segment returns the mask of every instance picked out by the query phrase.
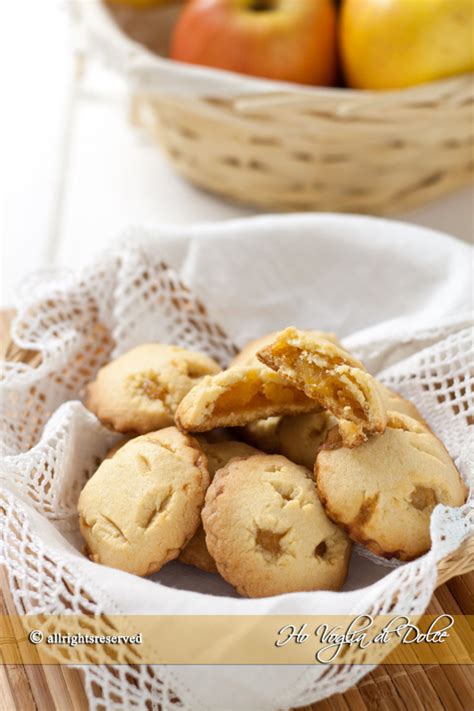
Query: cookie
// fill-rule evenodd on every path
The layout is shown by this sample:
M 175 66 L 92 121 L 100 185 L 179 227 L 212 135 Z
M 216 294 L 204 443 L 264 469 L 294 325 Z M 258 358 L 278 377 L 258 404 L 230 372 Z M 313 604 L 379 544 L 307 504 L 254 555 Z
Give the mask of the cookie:
M 288 328 L 277 336 L 273 343 L 259 351 L 258 357 L 262 362 L 299 388 L 309 397 L 314 399 L 323 409 L 331 412 L 338 420 L 340 429 L 345 445 L 349 447 L 356 446 L 365 440 L 369 434 L 379 434 L 384 431 L 386 424 L 386 410 L 377 381 L 367 372 L 362 364 L 350 354 L 332 342 L 292 328 Z
M 128 436 L 123 438 L 108 451 L 105 456 L 104 459 L 111 459 L 122 447 L 125 444 L 133 438 L 134 437 L 128 437 Z
M 432 511 L 438 503 L 455 507 L 465 503 L 466 490 L 458 472 L 443 444 L 424 426 L 408 416 L 398 413 L 389 413 L 388 427 L 382 436 L 373 437 L 355 449 L 340 447 L 329 449 L 326 444 L 318 454 L 315 466 L 315 476 L 320 497 L 330 518 L 345 528 L 352 539 L 366 546 L 377 555 L 408 560 L 418 557 L 430 549 L 430 519 Z
M 267 453 L 279 453 L 279 443 L 278 430 L 280 418 L 277 416 L 257 420 L 244 426 L 242 430 L 242 435 L 245 441 Z M 256 365 L 261 365 L 256 355 L 263 347 L 273 342 L 278 334 L 276 331 L 268 334 L 260 338 L 253 340 L 248 343 L 244 347 L 231 362 L 229 367 Z M 319 331 L 311 330 L 307 332 L 327 339 L 338 344 L 335 334 Z
M 78 505 L 81 532 L 86 542 L 90 558 L 96 562 L 139 575 L 146 575 L 156 572 L 166 563 L 175 558 L 192 537 L 201 523 L 200 514 L 209 480 L 206 457 L 196 440 L 179 432 L 174 426 L 135 438 L 124 444 L 112 458 L 104 460 L 81 492 Z
M 174 424 L 174 413 L 181 400 L 203 376 L 220 372 L 220 368 L 217 363 L 205 355 L 178 347 L 154 343 L 141 345 L 127 352 L 99 370 L 95 380 L 89 384 L 86 394 L 86 406 L 97 415 L 101 422 L 119 432 L 141 434 L 160 429 Z
M 192 538 L 179 555 L 178 560 L 183 563 L 193 566 L 207 573 L 218 573 L 217 567 L 214 560 L 209 553 L 206 544 L 205 533 L 201 522 L 201 524 Z
M 337 420 L 325 410 L 320 412 L 293 416 L 284 416 L 280 421 L 278 433 L 280 452 L 293 462 L 304 466 L 313 471 L 315 461 L 319 449 L 324 443 L 329 430 L 337 424 Z
M 243 348 L 234 358 L 230 363 L 229 367 L 253 365 L 258 365 L 259 363 L 257 356 L 257 353 L 264 347 L 272 343 L 280 332 L 275 331 L 247 343 Z M 306 332 L 333 342 L 337 344 L 338 342 L 335 335 L 336 334 L 313 330 L 306 331 Z
M 221 442 L 226 441 L 230 441 L 234 439 L 233 435 L 232 430 L 224 428 L 217 428 L 219 429 L 211 430 L 206 432 L 198 438 L 198 440 L 212 444 Z
M 244 458 L 258 454 L 262 454 L 259 450 L 243 442 L 232 440 L 215 443 L 210 443 L 205 440 L 203 436 L 198 435 L 196 438 L 207 457 L 209 474 L 212 480 L 217 471 L 227 465 L 231 459 L 240 458 Z
M 244 459 L 234 460 L 217 472 L 208 490 L 202 516 L 208 548 L 222 577 L 235 587 L 240 594 L 250 597 L 261 597 L 292 592 L 323 589 L 339 590 L 346 576 L 351 543 L 344 532 L 328 519 L 320 502 L 309 471 L 281 456 L 260 454 Z
M 234 367 L 212 376 L 205 377 L 184 397 L 177 409 L 175 417 L 177 425 L 184 431 L 203 432 L 220 427 L 241 426 L 258 419 L 282 414 L 308 412 L 317 408 L 317 404 L 302 392 L 286 381 L 279 375 L 264 366 Z
M 235 441 L 222 441 L 218 443 L 209 443 L 202 437 L 197 437 L 199 442 L 208 459 L 208 466 L 209 474 L 212 479 L 217 471 L 228 463 L 231 459 L 248 457 L 259 453 L 258 450 L 241 442 Z M 196 533 L 187 545 L 181 552 L 179 556 L 179 560 L 184 563 L 192 565 L 206 572 L 215 573 L 218 571 L 215 563 L 208 551 L 205 540 L 205 534 L 201 524 Z
M 428 426 L 424 419 L 414 404 L 386 386 L 380 383 L 379 384 L 383 400 L 387 411 L 397 412 L 408 416 L 416 420 L 427 427 Z
M 264 452 L 271 454 L 280 453 L 280 443 L 279 430 L 282 416 L 274 416 L 263 419 L 260 419 L 250 423 L 241 428 L 241 435 L 245 441 Z

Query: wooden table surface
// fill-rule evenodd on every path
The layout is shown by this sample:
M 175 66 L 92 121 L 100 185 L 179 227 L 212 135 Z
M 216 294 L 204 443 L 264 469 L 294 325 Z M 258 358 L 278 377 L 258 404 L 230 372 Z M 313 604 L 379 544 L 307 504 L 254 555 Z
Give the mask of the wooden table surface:
M 423 666 L 382 665 L 366 677 L 354 688 L 343 694 L 339 694 L 302 710 L 309 711 L 474 711 L 474 667 L 465 665 L 432 665 Z M 86 711 L 88 707 L 80 672 L 64 666 L 25 666 L 0 664 L 0 711 Z M 430 602 L 427 614 L 474 614 L 474 571 L 452 579 L 438 589 Z M 14 614 L 15 610 L 9 588 L 6 571 L 0 568 L 0 614 Z M 0 357 L 4 354 L 12 312 L 0 311 Z

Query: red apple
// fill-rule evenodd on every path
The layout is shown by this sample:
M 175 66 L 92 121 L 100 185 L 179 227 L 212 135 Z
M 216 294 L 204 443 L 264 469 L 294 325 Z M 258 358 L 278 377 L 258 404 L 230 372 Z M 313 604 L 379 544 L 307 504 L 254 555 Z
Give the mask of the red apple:
M 336 81 L 336 11 L 334 0 L 188 0 L 175 26 L 171 46 L 171 57 L 182 62 L 204 65 L 261 77 L 304 84 L 331 85 Z

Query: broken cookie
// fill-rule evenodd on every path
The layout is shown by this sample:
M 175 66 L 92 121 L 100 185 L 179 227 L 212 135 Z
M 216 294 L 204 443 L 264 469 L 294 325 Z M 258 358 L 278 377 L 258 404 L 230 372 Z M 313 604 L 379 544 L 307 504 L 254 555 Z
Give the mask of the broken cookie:
M 258 365 L 259 362 L 256 354 L 266 346 L 271 344 L 276 338 L 279 332 L 275 331 L 247 343 L 231 362 L 229 367 L 240 367 L 250 365 Z M 318 338 L 323 338 L 332 342 L 338 345 L 338 341 L 335 334 L 316 330 L 309 330 L 304 332 Z
M 333 342 L 293 328 L 289 328 L 279 334 L 273 343 L 259 351 L 258 357 L 262 363 L 271 368 L 306 394 L 323 408 L 333 414 L 339 422 L 339 427 L 345 446 L 354 447 L 366 440 L 369 434 L 382 433 L 386 425 L 386 410 L 379 385 L 358 360 Z
M 260 365 L 238 368 L 234 367 L 212 376 L 205 377 L 184 397 L 176 412 L 176 423 L 183 431 L 204 432 L 218 427 L 241 426 L 259 419 L 281 414 L 306 412 L 316 410 L 319 406 L 301 391 L 268 368 Z

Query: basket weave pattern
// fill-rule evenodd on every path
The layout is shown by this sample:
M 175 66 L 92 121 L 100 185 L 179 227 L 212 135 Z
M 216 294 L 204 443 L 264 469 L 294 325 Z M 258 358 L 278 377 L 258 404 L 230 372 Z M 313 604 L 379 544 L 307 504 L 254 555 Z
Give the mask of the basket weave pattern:
M 380 214 L 395 213 L 421 204 L 470 181 L 474 170 L 472 155 L 474 128 L 472 109 L 474 90 L 473 79 L 469 76 L 410 91 L 379 95 L 343 90 L 328 93 L 272 95 L 233 99 L 192 99 L 151 93 L 137 94 L 134 99 L 133 116 L 135 123 L 150 130 L 152 135 L 163 147 L 177 170 L 196 185 L 234 200 L 273 210 L 323 210 Z
M 132 120 L 163 148 L 178 172 L 198 186 L 232 200 L 275 211 L 316 210 L 378 214 L 393 214 L 424 203 L 473 180 L 474 84 L 472 73 L 402 90 L 373 92 L 338 88 L 322 88 L 283 83 L 168 60 L 169 39 L 181 5 L 175 1 L 137 13 L 124 6 L 92 0 L 81 9 L 89 49 L 124 77 L 132 93 Z

